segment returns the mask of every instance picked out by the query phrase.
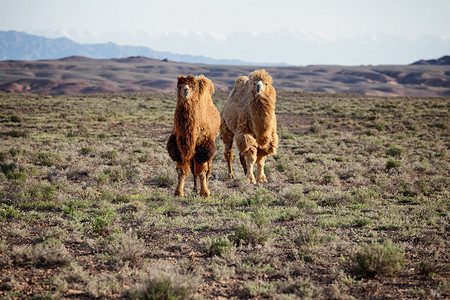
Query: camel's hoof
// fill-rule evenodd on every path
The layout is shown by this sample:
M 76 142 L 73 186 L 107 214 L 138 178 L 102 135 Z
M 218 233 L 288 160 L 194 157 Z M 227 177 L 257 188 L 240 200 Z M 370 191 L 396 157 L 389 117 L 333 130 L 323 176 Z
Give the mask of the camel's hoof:
M 249 183 L 254 184 L 256 183 L 256 181 L 254 177 L 255 176 L 250 176 L 246 179 L 248 179 Z
M 183 191 L 176 190 L 174 194 L 174 196 L 178 196 L 183 197 L 184 195 Z
M 263 177 L 258 178 L 257 183 L 267 183 L 268 181 L 265 176 Z
M 234 179 L 235 177 L 234 173 L 229 173 L 229 177 L 230 179 Z
M 208 190 L 204 190 L 200 192 L 200 196 L 202 197 L 206 197 L 205 198 L 210 196 L 210 191 Z

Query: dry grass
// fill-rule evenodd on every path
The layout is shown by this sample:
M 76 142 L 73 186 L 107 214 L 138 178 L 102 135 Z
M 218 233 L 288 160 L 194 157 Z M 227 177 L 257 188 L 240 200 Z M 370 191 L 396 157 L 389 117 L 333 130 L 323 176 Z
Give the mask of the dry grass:
M 171 131 L 175 94 L 152 94 L 77 96 L 0 95 L 0 223 L 2 230 L 0 241 L 0 298 L 118 298 L 130 297 L 145 299 L 164 297 L 183 298 L 302 298 L 377 299 L 386 298 L 449 297 L 449 163 L 448 98 L 397 98 L 289 92 L 279 92 L 277 113 L 280 142 L 278 154 L 269 158 L 266 165 L 267 184 L 249 186 L 235 157 L 236 180 L 227 179 L 222 143 L 218 140 L 210 183 L 211 197 L 205 199 L 192 194 L 192 176 L 188 179 L 185 198 L 171 196 L 176 177 L 175 167 L 166 153 L 165 143 Z M 223 107 L 227 94 L 219 91 L 213 98 L 219 110 Z

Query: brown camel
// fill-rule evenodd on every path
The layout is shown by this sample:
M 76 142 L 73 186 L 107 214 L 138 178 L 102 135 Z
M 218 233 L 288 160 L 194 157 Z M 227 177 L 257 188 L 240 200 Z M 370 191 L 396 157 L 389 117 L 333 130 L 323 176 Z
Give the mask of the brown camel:
M 200 195 L 206 197 L 210 195 L 207 182 L 211 173 L 211 164 L 216 150 L 215 143 L 215 138 L 218 134 L 220 123 L 220 116 L 218 111 L 213 102 L 211 97 L 214 92 L 214 85 L 209 79 L 202 75 L 195 77 L 191 74 L 185 77 L 181 75 L 178 77 L 177 88 L 177 103 L 174 115 L 174 126 L 173 131 L 168 140 L 167 145 L 167 149 L 171 158 L 177 163 L 178 183 L 175 191 L 175 195 L 180 196 L 184 195 L 183 189 L 185 180 L 189 173 L 190 167 L 194 177 L 194 193 L 197 193 L 197 180 L 196 176 L 199 176 L 201 189 L 200 190 Z

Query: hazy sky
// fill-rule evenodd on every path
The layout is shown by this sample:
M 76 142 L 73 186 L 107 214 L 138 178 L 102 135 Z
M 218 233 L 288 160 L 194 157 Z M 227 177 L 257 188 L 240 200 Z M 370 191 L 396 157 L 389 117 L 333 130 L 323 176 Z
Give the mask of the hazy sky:
M 108 31 L 167 30 L 195 30 L 227 34 L 235 32 L 268 32 L 289 28 L 307 32 L 317 32 L 333 37 L 338 36 L 351 37 L 376 33 L 425 33 L 450 38 L 450 0 L 312 0 L 308 1 L 296 0 L 258 0 L 230 0 L 222 1 L 204 0 L 196 1 L 160 0 L 156 1 L 140 0 L 0 0 L 0 30 L 14 30 L 31 32 L 38 30 L 61 29 L 87 29 L 99 32 Z

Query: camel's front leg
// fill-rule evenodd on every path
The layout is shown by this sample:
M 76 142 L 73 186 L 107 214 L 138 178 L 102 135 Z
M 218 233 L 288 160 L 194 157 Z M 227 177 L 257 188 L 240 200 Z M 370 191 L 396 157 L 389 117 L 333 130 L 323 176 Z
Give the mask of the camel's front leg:
M 234 172 L 233 172 L 232 168 L 233 152 L 231 148 L 229 149 L 225 149 L 224 156 L 227 164 L 228 174 L 231 179 L 235 178 Z
M 207 185 L 208 183 L 208 179 L 210 172 L 211 162 L 207 162 L 199 164 L 195 162 L 195 174 L 197 174 L 199 178 L 200 182 L 200 196 L 204 197 L 208 197 L 210 194 L 210 192 Z
M 256 181 L 259 183 L 263 183 L 267 182 L 267 179 L 264 172 L 264 166 L 266 158 L 266 156 L 259 156 L 259 154 L 256 162 L 257 166 L 257 176 Z
M 200 196 L 204 197 L 208 197 L 210 196 L 210 192 L 207 185 L 207 169 L 199 174 L 200 184 L 201 189 L 200 190 Z
M 177 196 L 184 196 L 184 190 L 183 192 L 185 181 L 189 173 L 189 163 L 177 163 L 178 182 L 177 185 L 174 195 Z
M 225 146 L 224 156 L 227 164 L 228 174 L 230 178 L 235 178 L 234 172 L 233 172 L 232 168 L 233 152 L 232 150 L 234 135 L 228 127 L 226 123 L 222 122 L 220 126 L 220 136 Z

